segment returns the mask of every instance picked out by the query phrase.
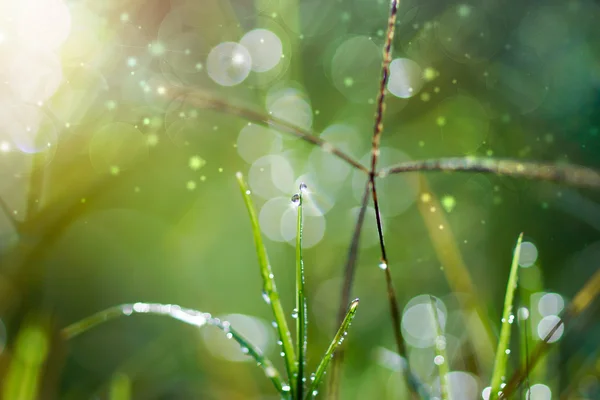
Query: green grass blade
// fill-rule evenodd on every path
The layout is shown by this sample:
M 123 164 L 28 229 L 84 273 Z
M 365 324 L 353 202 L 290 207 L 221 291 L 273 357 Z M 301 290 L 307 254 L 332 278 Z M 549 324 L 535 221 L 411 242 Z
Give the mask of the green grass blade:
M 440 322 L 436 303 L 436 299 L 432 296 L 430 296 L 433 318 L 433 323 L 436 330 L 435 350 L 436 354 L 436 358 L 433 362 L 437 365 L 440 382 L 440 390 L 441 400 L 451 400 L 448 382 L 449 366 L 449 361 L 446 350 L 446 338 L 442 329 Z
M 50 345 L 46 331 L 41 324 L 34 323 L 25 326 L 19 332 L 16 341 L 16 345 L 8 366 L 8 369 L 3 377 L 1 396 L 0 397 L 4 399 L 34 400 L 40 397 L 40 385 L 44 370 L 44 364 L 49 352 Z
M 501 388 L 502 378 L 506 373 L 511 332 L 512 323 L 514 318 L 512 314 L 514 293 L 517 286 L 520 251 L 523 236 L 522 232 L 519 237 L 515 248 L 508 282 L 505 297 L 501 331 L 496 353 L 491 384 L 490 400 L 497 399 Z
M 301 183 L 299 188 L 300 192 L 293 197 L 294 204 L 297 198 L 297 206 L 298 210 L 297 217 L 296 254 L 296 311 L 297 315 L 296 324 L 297 358 L 296 398 L 301 400 L 303 397 L 305 364 L 307 348 L 307 304 L 305 296 L 305 285 L 304 268 L 302 256 L 302 240 L 303 218 L 303 192 L 306 188 L 305 184 Z
M 310 386 L 304 399 L 311 399 L 317 395 L 319 386 L 322 380 L 330 362 L 336 350 L 342 343 L 347 333 L 349 327 L 356 313 L 359 302 L 359 300 L 355 299 L 350 304 L 349 308 L 345 317 L 335 336 L 317 368 L 316 372 L 310 378 L 311 381 Z
M 80 335 L 97 326 L 117 318 L 137 314 L 147 314 L 164 316 L 172 318 L 197 327 L 212 325 L 222 330 L 228 338 L 236 341 L 240 346 L 243 352 L 253 358 L 273 384 L 279 393 L 286 396 L 286 390 L 279 373 L 268 358 L 263 355 L 261 350 L 251 343 L 238 332 L 230 326 L 229 322 L 213 318 L 210 314 L 191 309 L 183 308 L 176 305 L 138 302 L 133 304 L 125 304 L 114 306 L 94 314 L 66 327 L 62 331 L 63 337 L 68 340 Z
M 131 393 L 131 381 L 127 375 L 120 373 L 116 373 L 112 378 L 110 383 L 109 392 L 109 400 L 129 400 L 132 398 Z
M 272 271 L 269 262 L 267 253 L 263 241 L 257 217 L 250 194 L 251 193 L 248 186 L 244 180 L 242 175 L 239 171 L 236 175 L 244 201 L 246 205 L 251 222 L 254 240 L 261 274 L 263 282 L 263 296 L 266 302 L 271 306 L 280 339 L 284 356 L 286 369 L 290 385 L 290 390 L 294 399 L 296 392 L 295 378 L 297 373 L 296 364 L 296 358 L 290 330 L 287 324 L 284 311 L 280 301 Z

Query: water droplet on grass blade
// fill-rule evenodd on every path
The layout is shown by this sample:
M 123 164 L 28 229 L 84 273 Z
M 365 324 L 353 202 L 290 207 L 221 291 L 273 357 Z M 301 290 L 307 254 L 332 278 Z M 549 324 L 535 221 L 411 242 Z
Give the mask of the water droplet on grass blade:
M 271 302 L 270 298 L 267 292 L 265 291 L 262 292 L 262 297 L 265 302 L 265 303 L 270 304 Z
M 300 191 L 304 191 L 307 190 L 307 185 L 303 182 L 301 183 L 300 183 L 299 187 Z
M 300 202 L 300 195 L 298 194 L 294 194 L 291 198 L 292 203 L 295 203 L 293 204 L 298 205 Z

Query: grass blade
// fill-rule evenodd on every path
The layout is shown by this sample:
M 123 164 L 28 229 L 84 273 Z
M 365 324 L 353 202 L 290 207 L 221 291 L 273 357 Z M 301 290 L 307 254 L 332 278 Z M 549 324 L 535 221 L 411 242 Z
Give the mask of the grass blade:
M 490 173 L 508 176 L 550 181 L 585 187 L 600 187 L 600 172 L 586 167 L 576 165 L 524 162 L 516 160 L 475 157 L 457 157 L 455 158 L 445 158 L 404 162 L 390 167 L 385 168 L 379 171 L 378 176 L 383 177 L 391 174 L 420 171 L 434 171 L 469 172 Z
M 112 378 L 110 382 L 109 391 L 109 400 L 129 400 L 132 398 L 131 393 L 131 382 L 130 378 L 126 375 L 121 373 L 116 373 Z
M 244 180 L 242 175 L 239 171 L 236 176 L 247 208 L 251 223 L 258 261 L 263 282 L 263 296 L 266 302 L 271 306 L 282 347 L 291 392 L 294 398 L 296 393 L 295 377 L 297 373 L 296 364 L 296 358 L 290 330 L 286 321 L 285 314 L 279 298 L 274 278 L 269 262 L 267 253 L 262 238 L 257 216 L 250 195 L 250 191 L 248 186 Z
M 49 352 L 50 344 L 48 338 L 47 331 L 42 324 L 36 323 L 32 323 L 23 326 L 17 335 L 15 348 L 3 378 L 1 396 L 4 399 L 34 400 L 41 396 L 40 390 L 41 382 L 43 375 L 45 362 Z
M 584 286 L 573 298 L 569 306 L 564 312 L 559 315 L 560 319 L 547 334 L 543 341 L 538 344 L 532 352 L 528 364 L 528 369 L 519 368 L 511 377 L 508 381 L 502 392 L 498 399 L 507 399 L 510 395 L 516 391 L 527 377 L 529 373 L 550 347 L 549 340 L 561 326 L 566 324 L 574 319 L 589 307 L 600 293 L 600 269 L 597 269 L 593 276 L 588 280 Z
M 306 360 L 307 344 L 307 304 L 305 296 L 305 285 L 304 268 L 302 256 L 303 203 L 303 197 L 302 192 L 307 189 L 305 184 L 301 182 L 299 194 L 294 195 L 293 199 L 297 199 L 298 203 L 296 247 L 296 309 L 297 317 L 296 321 L 297 361 L 296 395 L 297 399 L 303 399 L 304 379 L 304 373 Z
M 430 298 L 433 316 L 433 323 L 436 330 L 435 350 L 436 354 L 436 358 L 433 362 L 437 365 L 440 382 L 440 390 L 441 400 L 451 400 L 448 384 L 449 365 L 448 364 L 449 361 L 446 350 L 446 338 L 440 323 L 436 302 L 436 300 L 432 295 Z
M 491 384 L 490 400 L 497 399 L 501 388 L 502 378 L 506 373 L 511 332 L 512 324 L 514 317 L 512 314 L 514 294 L 517 284 L 520 252 L 523 235 L 522 232 L 517 241 L 513 256 L 505 297 L 501 331 L 496 353 Z
M 242 335 L 230 326 L 229 322 L 213 318 L 210 314 L 191 309 L 183 308 L 177 305 L 139 302 L 138 303 L 117 305 L 96 313 L 64 328 L 61 333 L 65 339 L 69 340 L 86 332 L 104 323 L 120 317 L 130 316 L 134 314 L 147 314 L 164 316 L 181 321 L 192 326 L 201 327 L 207 325 L 212 325 L 222 330 L 228 338 L 234 340 L 240 345 L 243 352 L 253 358 L 280 394 L 285 395 L 286 391 L 280 375 L 270 360 L 263 355 L 262 351 L 252 344 Z
M 318 388 L 322 380 L 330 362 L 336 350 L 342 343 L 347 333 L 349 327 L 355 315 L 359 302 L 358 298 L 351 302 L 346 315 L 335 336 L 320 362 L 315 373 L 311 377 L 311 383 L 306 395 L 305 399 L 310 399 L 314 397 L 318 394 Z

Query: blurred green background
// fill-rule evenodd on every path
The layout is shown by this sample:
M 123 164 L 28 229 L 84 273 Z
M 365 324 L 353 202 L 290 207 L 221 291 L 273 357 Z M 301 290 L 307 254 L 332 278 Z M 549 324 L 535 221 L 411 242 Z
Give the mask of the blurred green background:
M 283 302 L 290 313 L 294 303 L 295 212 L 289 200 L 301 181 L 306 182 L 305 261 L 309 307 L 309 369 L 314 369 L 334 333 L 344 264 L 366 177 L 314 146 L 233 115 L 194 107 L 181 96 L 172 95 L 176 87 L 199 88 L 231 103 L 255 109 L 308 129 L 365 163 L 368 159 L 389 2 L 381 0 L 79 0 L 0 0 L 0 195 L 5 205 L 0 215 L 0 374 L 6 374 L 15 358 L 17 337 L 25 326 L 42 326 L 49 335 L 47 361 L 39 382 L 40 398 L 83 399 L 107 398 L 116 390 L 129 391 L 134 399 L 269 399 L 277 397 L 263 373 L 215 328 L 196 329 L 158 317 L 133 316 L 106 324 L 64 345 L 56 336 L 58 329 L 109 306 L 134 301 L 173 303 L 227 318 L 282 366 L 269 309 L 261 298 L 261 282 L 248 218 L 234 176 L 240 170 L 249 181 Z M 380 167 L 411 159 L 472 155 L 573 163 L 600 168 L 600 34 L 600 4 L 591 0 L 505 2 L 498 0 L 454 2 L 402 0 L 395 35 Z M 455 276 L 458 286 L 449 285 L 446 272 L 451 265 L 468 269 L 485 323 L 497 334 L 512 252 L 519 232 L 525 232 L 521 275 L 523 292 L 531 296 L 528 319 L 519 325 L 533 347 L 554 319 L 599 266 L 600 195 L 593 191 L 490 175 L 431 173 L 392 176 L 378 184 L 391 270 L 403 313 L 402 326 L 414 372 L 436 392 L 434 332 L 427 319 L 428 293 L 437 297 L 443 317 L 455 399 L 478 399 L 489 382 L 492 364 L 483 362 L 496 345 L 486 337 L 472 337 L 461 314 L 466 280 Z M 374 212 L 370 206 L 363 231 L 354 295 L 362 301 L 347 340 L 342 399 L 396 399 L 402 388 L 379 255 Z M 556 339 L 558 344 L 531 376 L 531 399 L 599 398 L 598 312 L 589 310 Z M 519 364 L 519 335 L 513 334 L 511 364 Z M 44 359 L 43 345 L 31 347 Z

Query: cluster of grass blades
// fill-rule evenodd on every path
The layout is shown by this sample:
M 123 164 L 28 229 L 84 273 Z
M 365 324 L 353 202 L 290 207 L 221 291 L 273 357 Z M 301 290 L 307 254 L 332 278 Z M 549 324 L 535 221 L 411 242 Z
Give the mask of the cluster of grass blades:
M 574 165 L 537 163 L 519 160 L 469 157 L 454 157 L 406 162 L 378 169 L 379 150 L 382 135 L 386 91 L 398 5 L 398 0 L 392 0 L 385 39 L 382 72 L 376 104 L 371 163 L 367 167 L 309 131 L 259 111 L 232 104 L 200 89 L 191 89 L 165 82 L 166 96 L 199 108 L 209 109 L 261 124 L 297 137 L 337 157 L 365 175 L 365 185 L 360 208 L 344 268 L 344 275 L 338 315 L 339 328 L 313 376 L 306 373 L 307 327 L 307 309 L 304 284 L 304 267 L 302 259 L 302 187 L 292 200 L 298 207 L 296 271 L 295 345 L 282 307 L 272 274 L 248 188 L 240 174 L 238 180 L 250 216 L 263 285 L 263 297 L 272 309 L 284 357 L 285 378 L 265 355 L 227 323 L 202 312 L 173 305 L 140 302 L 112 307 L 65 328 L 62 334 L 68 340 L 108 320 L 134 314 L 153 314 L 166 316 L 196 326 L 214 325 L 239 344 L 241 349 L 255 360 L 282 398 L 298 400 L 312 397 L 320 391 L 328 367 L 332 363 L 328 391 L 332 399 L 339 398 L 340 374 L 343 358 L 343 347 L 339 347 L 356 312 L 358 300 L 351 301 L 360 239 L 367 206 L 372 199 L 375 212 L 381 257 L 376 263 L 385 276 L 391 321 L 398 354 L 406 360 L 407 354 L 400 327 L 400 313 L 392 277 L 392 263 L 387 256 L 377 193 L 377 181 L 393 174 L 435 171 L 487 173 L 512 177 L 543 180 L 583 187 L 600 188 L 600 172 Z M 509 348 L 520 243 L 520 237 L 515 250 L 506 292 L 500 336 L 493 360 L 482 358 L 493 363 L 489 393 L 490 399 L 510 398 L 526 380 L 529 372 L 550 346 L 549 340 L 557 329 L 575 318 L 590 306 L 600 292 L 600 270 L 596 273 L 576 295 L 546 338 L 532 350 L 523 367 L 518 368 L 504 384 L 502 378 L 510 370 L 507 356 Z M 88 187 L 83 195 L 74 197 L 74 205 L 37 210 L 26 222 L 12 221 L 18 231 L 28 233 L 36 229 L 40 238 L 31 251 L 20 259 L 14 270 L 27 271 L 20 266 L 36 266 L 63 230 L 83 212 L 77 205 L 81 198 L 93 198 L 124 177 L 125 173 L 118 177 L 108 177 L 101 183 Z M 452 237 L 443 238 L 453 251 L 444 272 L 453 291 L 466 293 L 477 300 L 477 294 Z M 450 371 L 443 341 L 444 334 L 439 322 L 436 305 L 432 304 L 433 320 L 440 344 L 436 349 L 441 399 L 450 399 L 452 391 L 447 378 Z M 429 398 L 429 390 L 417 380 L 406 361 L 403 376 L 413 398 Z M 464 305 L 465 313 L 473 313 L 486 321 L 475 299 Z M 7 216 L 12 215 L 9 207 L 0 202 Z M 474 329 L 470 340 L 476 340 L 477 333 Z M 10 390 L 18 391 L 19 385 L 12 385 Z M 448 260 L 448 255 L 437 254 L 442 259 Z M 34 173 L 32 183 L 40 181 Z M 172 80 L 178 75 L 171 71 Z M 451 235 L 449 227 L 444 234 Z M 494 331 L 486 326 L 488 333 Z
M 251 197 L 251 193 L 240 172 L 236 176 L 249 214 L 263 285 L 263 299 L 270 305 L 274 318 L 274 326 L 277 330 L 282 349 L 281 353 L 284 358 L 287 382 L 263 352 L 232 327 L 230 323 L 211 316 L 211 314 L 170 304 L 145 303 L 123 304 L 106 309 L 71 325 L 62 330 L 63 337 L 69 340 L 101 324 L 119 317 L 141 314 L 162 315 L 198 327 L 212 325 L 223 331 L 226 336 L 239 344 L 242 352 L 253 358 L 280 395 L 282 399 L 301 400 L 317 397 L 322 382 L 335 352 L 343 342 L 359 305 L 359 299 L 351 300 L 339 328 L 314 373 L 308 375 L 306 371 L 307 337 L 307 303 L 304 286 L 304 268 L 302 256 L 303 200 L 303 191 L 307 189 L 304 183 L 300 184 L 299 191 L 290 198 L 297 209 L 296 272 L 296 307 L 291 314 L 296 323 L 295 346 L 278 293 L 266 250 L 264 246 L 256 212 Z

